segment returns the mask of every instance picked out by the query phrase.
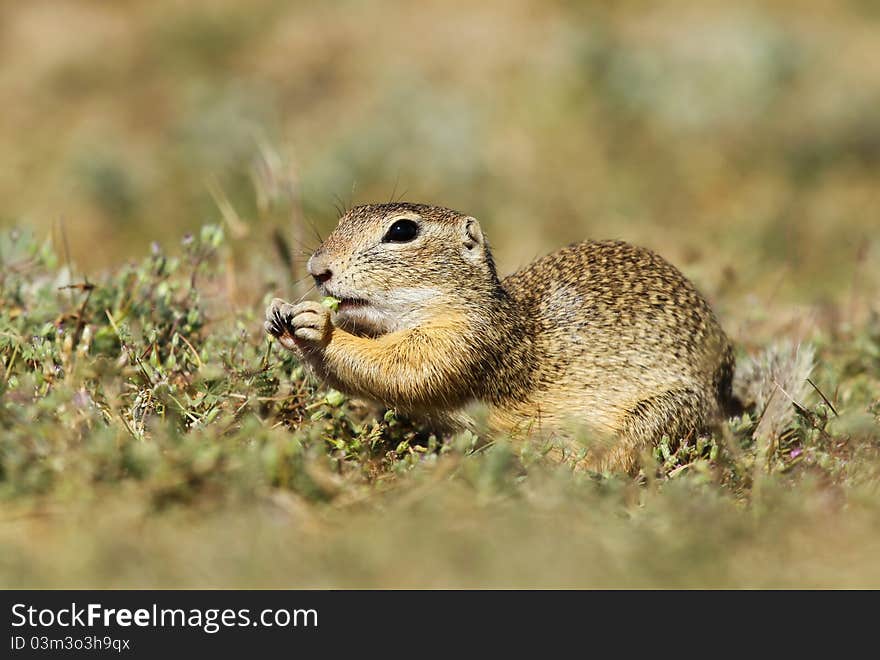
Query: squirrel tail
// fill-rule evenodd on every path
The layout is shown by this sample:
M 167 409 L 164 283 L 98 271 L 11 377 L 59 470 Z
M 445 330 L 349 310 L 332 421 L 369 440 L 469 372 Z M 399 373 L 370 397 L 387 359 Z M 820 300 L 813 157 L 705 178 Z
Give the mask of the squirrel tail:
M 754 409 L 760 420 L 754 434 L 755 438 L 776 438 L 792 425 L 795 418 L 795 408 L 801 406 L 809 390 L 808 380 L 815 366 L 815 348 L 809 344 L 794 344 L 788 340 L 770 346 L 757 355 L 743 360 L 736 369 L 733 380 L 733 394 L 743 409 Z

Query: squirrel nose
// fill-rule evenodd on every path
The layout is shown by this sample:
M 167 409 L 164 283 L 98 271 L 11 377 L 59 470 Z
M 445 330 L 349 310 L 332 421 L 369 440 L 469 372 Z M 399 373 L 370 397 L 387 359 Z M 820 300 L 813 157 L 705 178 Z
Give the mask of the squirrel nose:
M 331 270 L 321 255 L 315 253 L 309 260 L 307 266 L 307 270 L 313 277 L 318 285 L 322 284 L 330 280 L 333 274 Z

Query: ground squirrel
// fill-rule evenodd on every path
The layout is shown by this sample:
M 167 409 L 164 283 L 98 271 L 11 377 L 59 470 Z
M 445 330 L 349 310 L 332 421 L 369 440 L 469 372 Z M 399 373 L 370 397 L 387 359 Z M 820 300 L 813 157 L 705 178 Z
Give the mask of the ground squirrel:
M 266 331 L 305 359 L 317 376 L 336 389 L 379 402 L 411 416 L 455 420 L 462 408 L 474 400 L 488 405 L 490 426 L 515 436 L 560 433 L 577 421 L 591 433 L 616 438 L 613 448 L 580 454 L 588 468 L 633 471 L 640 452 L 665 435 L 675 440 L 703 431 L 730 405 L 734 359 L 731 345 L 706 301 L 676 268 L 649 250 L 618 241 L 582 242 L 559 250 L 500 280 L 486 239 L 476 219 L 445 208 L 409 203 L 358 206 L 345 214 L 307 264 L 321 294 L 340 300 L 336 313 L 320 303 L 273 300 L 266 313 Z

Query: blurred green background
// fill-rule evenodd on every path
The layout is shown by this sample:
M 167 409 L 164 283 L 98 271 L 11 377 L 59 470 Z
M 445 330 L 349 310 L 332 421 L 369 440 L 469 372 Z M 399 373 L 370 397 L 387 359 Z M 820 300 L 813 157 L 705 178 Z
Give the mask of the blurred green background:
M 878 281 L 880 209 L 880 3 L 870 0 L 736 3 L 701 0 L 662 3 L 549 1 L 305 2 L 278 1 L 32 0 L 0 4 L 0 224 L 31 226 L 58 239 L 63 225 L 73 261 L 88 274 L 146 252 L 152 240 L 171 241 L 228 211 L 240 221 L 238 254 L 265 259 L 275 225 L 310 249 L 316 242 L 309 223 L 326 233 L 338 217 L 337 207 L 398 197 L 450 206 L 475 215 L 484 223 L 505 273 L 564 243 L 591 237 L 630 239 L 656 249 L 681 266 L 722 307 L 748 302 L 818 302 L 848 296 L 855 278 L 874 288 Z

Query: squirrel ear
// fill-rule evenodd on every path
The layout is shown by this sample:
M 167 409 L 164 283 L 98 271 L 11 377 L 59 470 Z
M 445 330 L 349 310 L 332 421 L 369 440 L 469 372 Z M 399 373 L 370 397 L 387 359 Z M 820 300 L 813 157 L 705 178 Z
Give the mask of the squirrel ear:
M 477 220 L 472 217 L 466 217 L 463 221 L 463 226 L 462 235 L 463 243 L 466 249 L 472 250 L 476 247 L 484 245 L 484 236 Z

